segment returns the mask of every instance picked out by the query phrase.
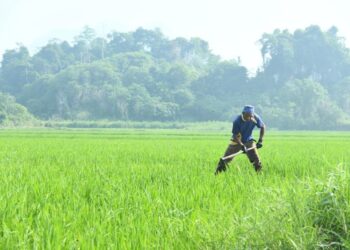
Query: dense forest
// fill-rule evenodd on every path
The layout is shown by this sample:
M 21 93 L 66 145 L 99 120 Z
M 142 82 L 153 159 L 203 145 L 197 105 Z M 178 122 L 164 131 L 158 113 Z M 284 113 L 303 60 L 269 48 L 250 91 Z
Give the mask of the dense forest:
M 230 121 L 233 115 L 240 113 L 243 105 L 252 104 L 270 127 L 281 129 L 350 129 L 350 53 L 336 27 L 323 31 L 317 26 L 310 26 L 293 32 L 276 29 L 272 34 L 264 33 L 259 40 L 263 64 L 252 77 L 238 60 L 224 60 L 210 51 L 208 43 L 200 38 L 181 38 L 169 39 L 158 29 L 150 30 L 139 28 L 132 32 L 123 33 L 114 31 L 106 37 L 97 37 L 93 29 L 85 27 L 72 43 L 55 39 L 50 41 L 32 56 L 23 44 L 15 49 L 7 50 L 3 55 L 0 71 L 0 124 L 13 124 L 22 120 L 90 120 L 169 121 L 193 122 L 198 121 Z

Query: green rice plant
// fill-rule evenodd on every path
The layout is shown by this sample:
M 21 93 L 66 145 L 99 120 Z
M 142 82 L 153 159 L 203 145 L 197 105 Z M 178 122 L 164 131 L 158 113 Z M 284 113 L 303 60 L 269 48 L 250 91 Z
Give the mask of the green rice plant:
M 319 181 L 315 186 L 309 201 L 309 208 L 307 212 L 310 216 L 314 226 L 317 230 L 318 235 L 320 240 L 319 245 L 321 247 L 345 248 L 346 244 L 350 239 L 350 234 L 349 230 L 350 224 L 350 202 L 349 191 L 350 187 L 349 184 L 350 182 L 349 173 L 342 167 L 330 173 L 328 179 L 325 181 Z
M 350 160 L 350 133 L 320 132 L 267 132 L 263 148 L 259 151 L 263 164 L 263 172 L 258 176 L 244 154 L 235 159 L 224 174 L 214 175 L 216 164 L 227 146 L 229 135 L 222 132 L 194 130 L 86 129 L 75 130 L 67 129 L 31 130 L 0 130 L 0 249 L 208 249 L 286 249 L 349 248 L 349 170 L 347 165 Z

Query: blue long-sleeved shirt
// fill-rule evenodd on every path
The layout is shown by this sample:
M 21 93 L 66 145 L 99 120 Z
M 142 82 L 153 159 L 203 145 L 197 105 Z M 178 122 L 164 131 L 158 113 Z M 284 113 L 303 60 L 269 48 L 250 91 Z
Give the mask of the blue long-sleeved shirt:
M 243 115 L 241 115 L 237 116 L 233 122 L 233 126 L 232 131 L 233 136 L 239 136 L 243 144 L 244 143 L 253 139 L 252 135 L 253 129 L 254 129 L 256 125 L 258 128 L 262 128 L 264 125 L 264 123 L 260 117 L 256 114 L 254 114 L 254 116 L 251 121 L 246 121 L 243 119 Z

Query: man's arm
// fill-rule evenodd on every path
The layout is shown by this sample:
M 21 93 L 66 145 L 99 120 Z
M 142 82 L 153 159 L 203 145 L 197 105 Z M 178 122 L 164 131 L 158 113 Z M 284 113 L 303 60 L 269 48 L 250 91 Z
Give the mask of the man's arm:
M 233 123 L 232 131 L 233 137 L 232 136 L 233 141 L 240 145 L 240 146 L 244 146 L 244 145 L 241 140 L 240 137 L 240 128 L 239 123 L 236 119 Z
M 261 119 L 260 116 L 256 115 L 255 116 L 256 121 L 257 119 L 257 123 L 256 125 L 259 129 L 260 127 L 260 133 L 258 143 L 262 144 L 260 143 L 262 143 L 265 132 L 266 127 L 264 123 Z
M 240 129 L 239 120 L 236 119 L 233 123 L 233 127 L 232 130 L 233 138 L 232 136 L 233 141 L 237 143 L 239 145 L 240 145 L 243 152 L 246 153 L 247 149 L 245 145 L 243 144 L 241 140 Z
M 234 143 L 235 142 L 240 145 L 243 146 L 244 146 L 244 145 L 241 140 L 239 136 L 235 134 L 233 136 Z
M 241 146 L 241 151 L 242 149 L 243 153 L 246 153 L 247 152 L 247 148 L 242 142 L 240 138 L 241 137 L 236 134 L 234 134 L 233 137 L 233 141 L 237 143 L 237 144 Z
M 263 139 L 265 132 L 265 125 L 263 125 L 260 129 L 259 142 L 262 142 L 263 140 Z

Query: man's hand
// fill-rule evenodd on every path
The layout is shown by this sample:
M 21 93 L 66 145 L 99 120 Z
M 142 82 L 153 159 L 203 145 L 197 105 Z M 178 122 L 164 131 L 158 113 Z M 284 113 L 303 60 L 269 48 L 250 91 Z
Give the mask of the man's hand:
M 263 146 L 262 141 L 262 139 L 259 139 L 256 145 L 257 150 L 258 149 L 262 147 Z
M 244 153 L 246 153 L 248 151 L 246 146 L 244 144 L 243 146 L 242 144 L 241 149 L 243 152 Z

